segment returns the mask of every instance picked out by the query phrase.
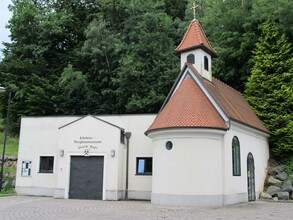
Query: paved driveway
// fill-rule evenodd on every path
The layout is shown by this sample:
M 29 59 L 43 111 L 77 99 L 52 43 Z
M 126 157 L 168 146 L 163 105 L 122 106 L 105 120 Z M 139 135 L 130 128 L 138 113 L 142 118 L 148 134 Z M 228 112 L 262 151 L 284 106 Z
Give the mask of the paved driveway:
M 37 220 L 46 219 L 55 220 L 60 219 L 64 220 L 68 219 L 72 220 L 81 219 L 158 219 L 217 219 L 233 220 L 244 219 L 263 219 L 267 220 L 274 219 L 293 219 L 293 203 L 273 202 L 264 202 L 260 201 L 220 207 L 205 208 L 193 207 L 178 207 L 153 205 L 149 202 L 135 201 L 100 201 L 78 200 L 73 200 L 57 199 L 42 197 L 14 196 L 9 197 L 0 197 L 0 220 L 13 220 L 24 219 L 28 220 L 39 219 Z

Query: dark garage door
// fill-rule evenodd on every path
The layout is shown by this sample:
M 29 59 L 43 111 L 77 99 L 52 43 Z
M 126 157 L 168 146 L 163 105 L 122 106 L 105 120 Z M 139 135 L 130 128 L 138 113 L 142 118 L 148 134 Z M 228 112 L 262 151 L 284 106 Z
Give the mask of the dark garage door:
M 72 156 L 71 159 L 70 177 L 69 196 L 70 199 L 85 199 L 102 200 L 103 184 L 103 178 L 104 156 L 93 156 L 89 157 L 77 156 Z

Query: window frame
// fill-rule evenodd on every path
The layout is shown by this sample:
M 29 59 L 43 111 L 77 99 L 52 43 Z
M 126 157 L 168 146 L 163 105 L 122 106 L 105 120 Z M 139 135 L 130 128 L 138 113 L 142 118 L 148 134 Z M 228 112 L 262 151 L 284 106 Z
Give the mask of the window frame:
M 39 173 L 47 173 L 51 174 L 54 173 L 54 156 L 40 156 L 39 161 Z M 52 159 L 52 161 L 50 164 L 50 159 Z M 51 166 L 51 170 L 50 168 Z
M 207 56 L 204 56 L 204 70 L 209 71 L 209 60 Z
M 136 175 L 152 175 L 152 168 L 153 158 L 151 157 L 137 157 L 136 160 Z M 143 167 L 144 165 L 143 169 L 143 172 L 140 172 L 140 167 L 139 162 L 141 160 L 145 161 L 144 162 Z M 150 167 L 151 171 L 148 170 Z
M 195 55 L 191 53 L 192 54 L 188 54 L 186 58 L 186 60 L 188 63 L 195 64 Z
M 239 140 L 237 136 L 234 136 L 232 140 L 232 164 L 233 176 L 241 176 L 241 159 L 240 148 L 240 144 Z

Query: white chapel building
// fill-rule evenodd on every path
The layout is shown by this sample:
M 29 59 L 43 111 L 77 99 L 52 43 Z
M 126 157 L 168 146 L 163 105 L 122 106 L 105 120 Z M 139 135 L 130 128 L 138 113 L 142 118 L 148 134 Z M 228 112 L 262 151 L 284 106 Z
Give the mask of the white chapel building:
M 181 71 L 170 92 L 157 115 L 62 116 L 58 117 L 23 117 L 21 121 L 16 187 L 18 195 L 50 196 L 56 198 L 76 199 L 121 200 L 128 199 L 151 200 L 152 204 L 194 206 L 216 206 L 256 200 L 263 189 L 269 152 L 268 138 L 269 132 L 252 110 L 248 103 L 240 93 L 212 76 L 212 59 L 216 54 L 198 21 L 193 19 L 176 51 L 181 56 Z

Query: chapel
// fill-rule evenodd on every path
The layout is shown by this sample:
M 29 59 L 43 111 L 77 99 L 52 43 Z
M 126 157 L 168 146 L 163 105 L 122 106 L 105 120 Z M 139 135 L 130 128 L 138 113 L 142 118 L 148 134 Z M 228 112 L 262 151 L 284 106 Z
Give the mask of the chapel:
M 162 106 L 157 116 L 146 132 L 147 136 L 153 140 L 153 149 L 152 202 L 156 204 L 189 205 L 218 205 L 249 201 L 254 201 L 262 188 L 265 178 L 267 161 L 269 157 L 269 149 L 268 142 L 269 132 L 253 111 L 241 93 L 212 76 L 212 59 L 216 54 L 198 21 L 194 19 L 190 24 L 181 42 L 176 49 L 181 59 L 181 71 L 170 92 Z

